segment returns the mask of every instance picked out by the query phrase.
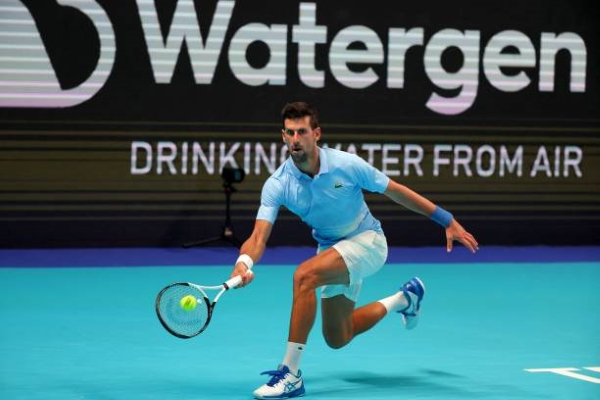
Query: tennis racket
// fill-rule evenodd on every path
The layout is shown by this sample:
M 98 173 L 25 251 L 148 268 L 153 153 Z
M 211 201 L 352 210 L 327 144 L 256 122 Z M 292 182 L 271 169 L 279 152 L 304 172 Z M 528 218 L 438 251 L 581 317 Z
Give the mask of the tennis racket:
M 158 318 L 163 327 L 170 333 L 178 338 L 187 339 L 197 336 L 207 328 L 211 320 L 215 306 L 220 297 L 228 290 L 239 286 L 243 280 L 239 275 L 232 278 L 220 285 L 214 286 L 205 286 L 187 282 L 178 282 L 170 284 L 161 290 L 157 296 L 155 303 L 155 307 Z M 206 291 L 218 291 L 211 302 Z M 190 306 L 190 301 L 195 304 Z

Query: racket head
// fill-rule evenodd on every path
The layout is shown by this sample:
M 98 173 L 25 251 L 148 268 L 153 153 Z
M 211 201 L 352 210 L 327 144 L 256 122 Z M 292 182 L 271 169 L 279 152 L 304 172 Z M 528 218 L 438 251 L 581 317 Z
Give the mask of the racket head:
M 162 289 L 157 296 L 155 303 L 155 307 L 158 318 L 160 322 L 167 331 L 178 338 L 186 339 L 194 337 L 204 331 L 210 322 L 212 307 L 209 299 L 205 292 L 199 286 L 185 282 L 177 282 L 169 285 Z M 182 307 L 180 303 L 182 298 L 189 295 L 193 296 L 197 300 L 197 304 L 195 308 L 191 310 L 187 310 Z

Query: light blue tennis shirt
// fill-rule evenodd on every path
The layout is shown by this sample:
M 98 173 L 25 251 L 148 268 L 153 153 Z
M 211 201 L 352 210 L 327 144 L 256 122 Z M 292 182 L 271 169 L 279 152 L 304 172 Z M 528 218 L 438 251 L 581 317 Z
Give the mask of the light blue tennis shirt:
M 367 230 L 382 231 L 380 222 L 374 218 L 364 200 L 363 189 L 372 192 L 383 193 L 388 186 L 389 178 L 357 155 L 329 148 L 319 148 L 320 169 L 313 179 L 297 168 L 290 157 L 268 178 L 263 187 L 261 197 L 261 204 L 256 218 L 274 223 L 277 217 L 280 207 L 284 206 L 299 217 L 312 228 L 313 236 L 320 246 L 328 247 L 345 238 L 350 237 Z

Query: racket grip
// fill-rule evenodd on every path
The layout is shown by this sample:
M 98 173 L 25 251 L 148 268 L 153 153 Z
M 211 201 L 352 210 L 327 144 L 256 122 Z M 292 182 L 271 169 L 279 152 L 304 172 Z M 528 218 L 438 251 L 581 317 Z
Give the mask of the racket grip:
M 242 283 L 242 279 L 241 275 L 238 275 L 234 277 L 223 283 L 228 289 L 237 287 L 238 286 Z M 253 274 L 252 270 L 248 269 L 249 270 L 245 273 L 248 274 Z
M 236 276 L 230 279 L 223 283 L 227 288 L 228 289 L 234 288 L 238 286 L 242 283 L 242 277 L 239 275 Z

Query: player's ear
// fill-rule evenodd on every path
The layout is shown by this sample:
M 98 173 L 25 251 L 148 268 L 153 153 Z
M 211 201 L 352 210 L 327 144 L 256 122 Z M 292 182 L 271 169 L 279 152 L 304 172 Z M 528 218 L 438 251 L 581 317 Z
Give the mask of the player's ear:
M 314 131 L 316 141 L 319 141 L 321 138 L 321 129 L 322 128 L 318 127 L 314 129 L 313 128 L 313 133 Z

